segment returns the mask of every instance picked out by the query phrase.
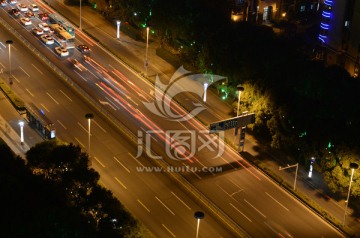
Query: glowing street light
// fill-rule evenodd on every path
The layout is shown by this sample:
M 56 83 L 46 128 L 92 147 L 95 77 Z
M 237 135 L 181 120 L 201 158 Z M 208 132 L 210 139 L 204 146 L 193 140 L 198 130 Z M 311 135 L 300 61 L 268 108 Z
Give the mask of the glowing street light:
M 117 20 L 117 39 L 120 39 L 120 31 L 121 21 Z
M 244 87 L 243 87 L 239 84 L 238 86 L 237 84 L 238 95 L 238 99 L 237 112 L 237 116 L 239 116 L 240 102 L 241 93 L 244 91 Z
M 350 163 L 351 173 L 351 175 L 349 187 L 347 198 L 346 202 L 345 200 L 346 205 L 345 206 L 345 210 L 343 222 L 343 225 L 345 225 L 346 215 L 347 209 L 349 202 L 350 193 L 351 189 L 351 185 L 353 181 L 352 181 L 354 173 L 354 170 L 358 168 L 359 166 L 358 164 L 354 163 Z
M 196 238 L 198 238 L 199 231 L 200 221 L 200 220 L 204 218 L 204 216 L 205 216 L 203 212 L 199 211 L 196 211 L 194 215 L 195 219 L 197 219 L 197 227 L 196 234 Z
M 88 153 L 90 158 L 90 153 L 91 149 L 90 151 L 91 145 L 90 147 L 91 143 L 90 145 L 91 130 L 90 132 L 91 126 L 91 121 L 94 117 L 94 115 L 90 113 L 87 113 L 85 116 L 86 119 L 88 119 Z
M 11 46 L 13 43 L 13 41 L 11 40 L 7 40 L 6 43 L 8 45 L 9 49 L 9 82 L 11 86 L 13 82 L 12 79 L 12 71 L 11 56 Z
M 203 101 L 206 102 L 207 93 L 207 89 L 209 85 L 208 83 L 204 83 L 204 92 Z
M 24 121 L 20 120 L 18 124 L 19 124 L 20 128 L 20 137 L 21 145 L 25 144 L 24 143 L 24 135 L 23 131 L 24 125 Z

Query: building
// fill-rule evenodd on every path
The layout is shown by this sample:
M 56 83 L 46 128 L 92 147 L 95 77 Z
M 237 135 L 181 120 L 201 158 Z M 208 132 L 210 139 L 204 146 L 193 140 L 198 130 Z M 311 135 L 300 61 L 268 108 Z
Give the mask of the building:
M 322 4 L 322 17 L 320 25 L 320 29 L 318 38 L 321 46 L 317 59 L 323 59 L 327 65 L 337 64 L 345 69 L 354 77 L 359 77 L 359 67 L 360 45 L 360 1 L 356 0 L 324 0 Z

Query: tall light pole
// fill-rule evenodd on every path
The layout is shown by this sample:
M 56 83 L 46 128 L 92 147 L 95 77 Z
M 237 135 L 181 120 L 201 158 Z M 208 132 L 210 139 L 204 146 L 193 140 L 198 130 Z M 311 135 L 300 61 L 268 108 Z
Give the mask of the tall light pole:
M 121 21 L 117 20 L 117 39 L 120 39 L 120 31 Z
M 9 49 L 9 82 L 11 86 L 13 82 L 12 79 L 12 71 L 11 56 L 11 46 L 13 43 L 13 41 L 11 40 L 7 40 L 6 43 L 8 45 Z
M 207 89 L 209 84 L 208 83 L 204 83 L 203 87 L 204 85 L 204 93 L 203 102 L 206 102 L 207 93 Z
M 88 119 L 88 153 L 90 158 L 90 154 L 91 150 L 90 151 L 91 146 L 90 142 L 91 132 L 91 121 L 94 117 L 95 116 L 91 113 L 87 113 L 85 116 L 86 119 Z
M 237 116 L 239 116 L 240 101 L 241 94 L 244 90 L 244 89 L 240 84 L 238 86 L 237 84 L 238 96 L 237 113 Z
M 295 192 L 296 188 L 296 184 L 298 171 L 298 163 L 297 163 L 293 165 L 287 165 L 289 166 L 282 168 L 283 167 L 279 167 L 279 170 L 282 170 L 287 169 L 292 167 L 296 167 L 295 177 L 294 184 L 294 188 L 293 188 Z
M 148 62 L 148 49 L 149 33 L 149 27 L 147 27 L 146 30 L 146 36 L 147 34 L 146 43 L 146 51 L 145 60 L 144 64 L 146 72 L 146 76 L 147 76 Z
M 18 124 L 19 124 L 20 128 L 20 137 L 21 145 L 25 144 L 24 143 L 24 132 L 23 134 L 24 121 L 20 120 Z
M 195 219 L 197 219 L 197 227 L 196 234 L 196 238 L 198 238 L 199 231 L 200 221 L 200 220 L 204 218 L 204 213 L 200 211 L 196 211 L 194 215 Z
M 350 163 L 351 173 L 351 175 L 349 187 L 347 198 L 347 200 L 345 202 L 346 206 L 345 204 L 345 210 L 343 222 L 343 225 L 345 225 L 346 215 L 347 209 L 349 202 L 350 193 L 351 189 L 351 185 L 353 181 L 352 181 L 354 173 L 354 170 L 358 168 L 359 166 L 358 164 L 354 163 Z
M 82 30 L 82 0 L 80 0 L 80 20 L 79 29 Z

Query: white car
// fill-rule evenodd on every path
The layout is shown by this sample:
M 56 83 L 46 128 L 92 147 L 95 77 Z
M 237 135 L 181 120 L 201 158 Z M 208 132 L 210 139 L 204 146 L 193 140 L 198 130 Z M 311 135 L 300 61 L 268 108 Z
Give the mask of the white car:
M 18 4 L 17 7 L 21 12 L 25 12 L 29 10 L 28 9 L 26 5 L 24 4 Z
M 49 25 L 47 23 L 43 22 L 41 23 L 39 23 L 38 26 L 46 32 L 50 30 Z
M 37 27 L 33 28 L 32 30 L 35 35 L 39 35 L 38 36 L 43 34 L 44 32 L 41 28 Z
M 1 0 L 1 4 L 0 2 L 1 6 L 6 6 L 7 5 L 7 1 L 5 0 Z
M 50 45 L 54 44 L 54 40 L 51 36 L 44 34 L 45 35 L 41 35 L 41 37 L 40 37 L 43 42 L 48 45 Z
M 31 4 L 30 6 L 29 4 L 29 9 L 30 7 L 31 11 L 36 12 L 34 11 L 39 11 L 39 7 L 35 4 Z
M 10 4 L 12 5 L 17 4 L 17 0 L 10 0 L 9 3 Z
M 66 48 L 58 46 L 54 48 L 55 52 L 55 53 L 62 57 L 65 57 L 69 55 L 69 52 Z
M 20 22 L 25 26 L 33 25 L 32 24 L 32 23 L 30 19 L 28 18 L 20 18 Z

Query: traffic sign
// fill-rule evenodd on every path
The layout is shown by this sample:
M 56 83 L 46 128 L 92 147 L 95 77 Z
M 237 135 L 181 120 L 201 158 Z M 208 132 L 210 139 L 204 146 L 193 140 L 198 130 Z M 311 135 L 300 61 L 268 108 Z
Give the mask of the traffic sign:
M 220 131 L 222 131 L 234 128 L 243 127 L 247 125 L 255 122 L 255 113 L 253 113 L 249 114 L 243 115 L 225 120 L 213 123 L 210 124 L 210 133 L 214 133 Z

